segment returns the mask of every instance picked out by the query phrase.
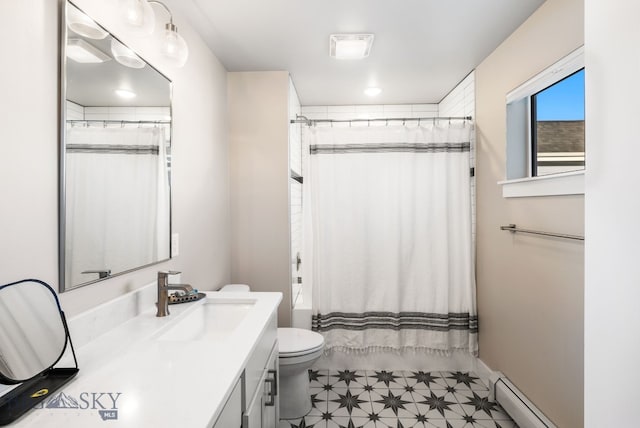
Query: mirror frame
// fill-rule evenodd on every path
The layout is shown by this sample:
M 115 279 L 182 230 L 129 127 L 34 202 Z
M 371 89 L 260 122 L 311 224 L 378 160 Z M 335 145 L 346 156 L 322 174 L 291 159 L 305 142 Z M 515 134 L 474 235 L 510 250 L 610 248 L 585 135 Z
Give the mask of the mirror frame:
M 111 274 L 104 278 L 99 278 L 68 287 L 65 282 L 65 270 L 66 258 L 65 253 L 66 243 L 66 126 L 67 64 L 66 49 L 68 33 L 67 24 L 67 5 L 71 4 L 86 15 L 84 10 L 71 0 L 59 0 L 59 14 L 58 18 L 60 38 L 58 59 L 59 63 L 59 81 L 58 94 L 59 102 L 58 121 L 59 125 L 58 142 L 58 266 L 59 293 L 76 289 L 168 261 L 172 259 L 172 186 L 170 180 L 169 185 L 169 257 L 148 264 L 135 267 Z M 169 109 L 171 113 L 170 136 L 171 145 L 173 145 L 173 83 L 171 79 L 155 67 L 141 55 L 125 43 L 99 22 L 93 20 L 100 26 L 108 32 L 111 37 L 133 51 L 150 67 L 166 79 L 169 85 Z
M 61 353 L 53 363 L 40 372 L 29 378 L 19 380 L 6 377 L 4 374 L 0 373 L 0 384 L 13 385 L 23 383 L 38 377 L 44 373 L 50 370 L 58 363 L 65 353 L 70 342 L 69 339 L 69 332 L 66 318 L 62 309 L 57 295 L 53 288 L 49 284 L 37 279 L 25 279 L 0 286 L 0 291 L 8 287 L 14 286 L 26 282 L 33 282 L 38 283 L 48 289 L 52 293 L 64 328 L 65 340 Z M 74 353 L 74 359 L 75 357 L 75 351 Z

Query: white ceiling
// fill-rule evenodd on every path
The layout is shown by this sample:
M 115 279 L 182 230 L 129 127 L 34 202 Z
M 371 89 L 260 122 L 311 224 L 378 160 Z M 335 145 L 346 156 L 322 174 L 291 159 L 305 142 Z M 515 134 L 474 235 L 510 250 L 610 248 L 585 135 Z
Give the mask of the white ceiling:
M 170 6 L 184 13 L 228 71 L 286 70 L 290 72 L 303 105 L 427 103 L 438 102 L 540 6 L 545 0 L 259 0 L 172 0 Z M 329 57 L 329 35 L 333 33 L 374 33 L 375 39 L 369 58 L 357 61 L 338 60 Z M 383 93 L 372 98 L 362 94 L 366 86 L 379 86 Z

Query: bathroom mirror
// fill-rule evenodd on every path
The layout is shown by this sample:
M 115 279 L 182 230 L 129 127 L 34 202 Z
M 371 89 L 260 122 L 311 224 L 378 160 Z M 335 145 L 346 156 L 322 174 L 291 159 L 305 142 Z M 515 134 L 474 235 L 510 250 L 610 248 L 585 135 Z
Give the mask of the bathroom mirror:
M 171 81 L 71 2 L 63 2 L 61 46 L 61 114 L 59 250 L 61 292 L 170 259 L 170 174 L 171 142 Z
M 12 385 L 21 384 L 0 397 L 0 425 L 5 425 L 12 422 L 74 377 L 79 372 L 65 318 L 54 290 L 47 284 L 39 280 L 28 279 L 0 286 L 0 384 Z M 63 368 L 54 368 L 66 351 L 67 344 L 71 344 L 75 367 Z

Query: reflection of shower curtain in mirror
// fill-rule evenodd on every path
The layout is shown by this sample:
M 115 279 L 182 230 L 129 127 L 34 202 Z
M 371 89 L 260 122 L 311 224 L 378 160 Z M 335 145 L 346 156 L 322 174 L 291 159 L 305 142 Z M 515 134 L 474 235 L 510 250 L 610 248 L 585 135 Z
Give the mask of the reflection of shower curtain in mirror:
M 67 287 L 99 278 L 97 274 L 81 274 L 88 270 L 110 270 L 115 273 L 148 264 L 169 257 L 169 189 L 166 154 L 163 129 L 150 127 L 122 128 L 70 128 L 67 135 L 66 160 L 66 280 Z

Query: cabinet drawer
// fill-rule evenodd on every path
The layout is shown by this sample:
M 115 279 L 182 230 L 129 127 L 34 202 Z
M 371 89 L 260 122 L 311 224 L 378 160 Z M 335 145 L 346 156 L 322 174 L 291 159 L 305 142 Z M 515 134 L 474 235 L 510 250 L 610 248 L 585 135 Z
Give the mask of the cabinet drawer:
M 263 379 L 264 371 L 269 359 L 271 353 L 277 339 L 277 313 L 274 313 L 266 325 L 262 335 L 257 344 L 245 368 L 244 395 L 245 401 L 243 404 L 243 410 L 247 410 L 248 403 L 255 394 L 256 390 Z

